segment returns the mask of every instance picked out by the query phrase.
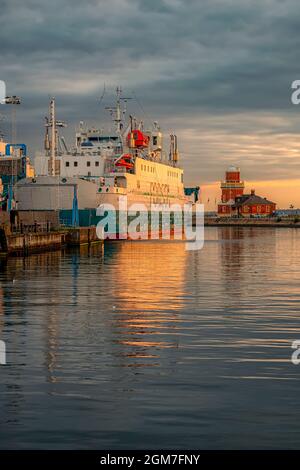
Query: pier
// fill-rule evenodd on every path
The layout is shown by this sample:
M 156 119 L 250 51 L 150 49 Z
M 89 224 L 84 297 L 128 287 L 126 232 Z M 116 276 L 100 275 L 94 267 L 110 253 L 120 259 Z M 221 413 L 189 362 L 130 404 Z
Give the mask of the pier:
M 94 244 L 94 243 L 103 244 L 103 240 L 97 239 L 96 227 L 78 227 L 62 228 L 59 230 L 51 230 L 50 225 L 42 226 L 38 224 L 27 226 L 23 225 L 19 232 L 13 232 L 8 224 L 2 224 L 0 227 L 0 255 L 7 255 L 24 256 L 33 253 L 62 249 L 66 247 L 70 247 Z

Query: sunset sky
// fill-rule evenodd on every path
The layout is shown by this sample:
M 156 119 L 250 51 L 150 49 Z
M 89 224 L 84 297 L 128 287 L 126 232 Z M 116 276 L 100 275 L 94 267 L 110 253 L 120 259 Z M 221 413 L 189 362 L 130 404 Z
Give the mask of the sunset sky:
M 43 146 L 43 118 L 47 112 L 48 98 L 53 95 L 57 97 L 58 117 L 69 122 L 65 135 L 70 144 L 74 133 L 74 126 L 82 119 L 99 126 L 109 118 L 102 108 L 111 103 L 116 85 L 122 85 L 125 95 L 138 99 L 130 102 L 130 111 L 146 121 L 158 120 L 166 134 L 174 130 L 178 135 L 182 161 L 186 175 L 186 185 L 201 185 L 203 203 L 209 201 L 208 209 L 214 209 L 215 198 L 219 199 L 218 183 L 223 178 L 226 167 L 232 164 L 239 166 L 248 191 L 254 186 L 257 193 L 272 199 L 281 207 L 292 205 L 300 207 L 300 107 L 291 104 L 291 82 L 300 78 L 300 5 L 298 0 L 253 0 L 249 3 L 238 0 L 88 0 L 53 0 L 47 3 L 36 0 L 2 0 L 0 21 L 1 79 L 6 81 L 8 94 L 18 94 L 24 100 L 18 112 L 18 139 L 28 143 L 32 155 Z M 10 132 L 10 111 L 4 105 L 0 109 L 5 118 L 1 126 L 8 136 Z M 100 107 L 98 102 L 106 83 L 106 93 Z

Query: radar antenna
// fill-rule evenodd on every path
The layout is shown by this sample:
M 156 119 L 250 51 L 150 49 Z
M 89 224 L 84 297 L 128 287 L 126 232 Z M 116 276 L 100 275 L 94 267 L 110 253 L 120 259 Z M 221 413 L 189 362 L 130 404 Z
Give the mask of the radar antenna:
M 112 117 L 116 127 L 116 131 L 118 135 L 120 135 L 124 126 L 124 119 L 126 112 L 126 104 L 128 100 L 133 99 L 130 97 L 123 97 L 122 95 L 122 91 L 121 87 L 118 86 L 116 89 L 116 105 L 114 106 L 105 107 L 106 110 L 110 111 L 110 113 Z M 124 106 L 122 107 L 120 102 L 124 102 Z

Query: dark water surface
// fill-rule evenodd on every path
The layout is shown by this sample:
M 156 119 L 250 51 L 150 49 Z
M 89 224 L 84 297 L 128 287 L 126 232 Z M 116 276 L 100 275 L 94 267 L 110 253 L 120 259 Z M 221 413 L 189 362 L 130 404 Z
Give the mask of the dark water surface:
M 189 252 L 181 242 L 116 242 L 105 247 L 105 252 L 96 247 L 75 252 L 58 252 L 0 261 L 0 339 L 6 341 L 8 364 L 0 367 L 0 448 L 98 448 L 122 449 L 131 448 L 300 448 L 300 367 L 291 363 L 291 343 L 300 338 L 300 231 L 295 229 L 257 228 L 219 228 L 207 228 L 205 248 L 201 251 Z

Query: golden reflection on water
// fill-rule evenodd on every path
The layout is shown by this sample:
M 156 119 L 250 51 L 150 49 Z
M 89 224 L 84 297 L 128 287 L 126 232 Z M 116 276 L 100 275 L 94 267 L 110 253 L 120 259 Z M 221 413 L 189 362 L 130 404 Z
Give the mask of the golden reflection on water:
M 113 357 L 114 365 L 124 367 L 148 367 L 160 365 L 168 350 L 186 347 L 184 341 L 190 349 L 207 346 L 210 357 L 214 357 L 216 344 L 223 348 L 232 347 L 242 360 L 258 348 L 262 350 L 289 347 L 289 338 L 282 340 L 281 334 L 299 334 L 298 328 L 300 232 L 253 228 L 219 227 L 207 231 L 207 241 L 202 252 L 186 252 L 184 242 L 118 242 L 106 244 L 104 249 L 98 246 L 86 247 L 66 253 L 60 251 L 2 261 L 2 280 L 0 284 L 0 333 L 9 319 L 3 312 L 14 313 L 15 324 L 10 334 L 12 338 L 28 341 L 33 337 L 42 350 L 48 382 L 59 381 L 64 361 L 68 361 L 77 354 L 79 364 L 81 352 Z M 198 350 L 197 360 L 204 358 Z M 40 327 L 43 334 L 35 336 Z M 81 349 L 76 349 L 76 342 L 80 343 Z M 203 338 L 203 327 L 208 332 Z M 271 338 L 270 345 L 264 337 Z M 93 349 L 89 350 L 90 339 Z M 67 351 L 68 357 L 60 351 Z
M 116 312 L 114 326 L 117 338 L 115 342 L 123 347 L 119 355 L 131 361 L 123 366 L 133 366 L 132 359 L 151 358 L 158 358 L 162 349 L 178 347 L 178 340 L 177 331 L 180 327 L 180 316 L 178 312 L 183 307 L 184 291 L 184 280 L 187 256 L 184 243 L 172 242 L 136 242 L 119 244 L 115 252 L 115 279 L 119 280 L 112 288 L 114 292 Z M 141 366 L 137 361 L 136 366 Z M 156 365 L 152 363 L 147 365 Z

